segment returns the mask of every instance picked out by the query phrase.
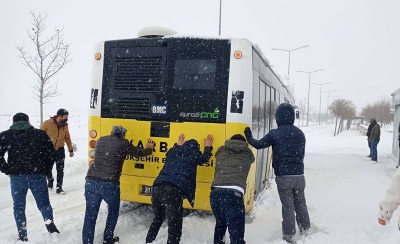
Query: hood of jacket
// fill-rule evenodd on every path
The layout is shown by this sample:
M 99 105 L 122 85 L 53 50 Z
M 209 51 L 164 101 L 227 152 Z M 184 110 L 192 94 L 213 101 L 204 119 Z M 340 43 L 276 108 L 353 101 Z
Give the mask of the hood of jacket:
M 32 127 L 32 125 L 28 122 L 24 121 L 20 121 L 15 123 L 10 127 L 10 129 L 19 131 L 24 130 L 26 130 Z
M 247 147 L 248 149 L 248 144 L 246 142 L 239 140 L 227 140 L 225 143 L 226 148 L 234 152 L 239 152 L 245 150 Z
M 195 140 L 193 139 L 189 139 L 191 140 L 186 141 L 182 146 L 184 149 L 190 152 L 190 154 L 198 154 L 196 153 L 200 152 L 200 147 L 199 143 Z
M 293 125 L 295 120 L 295 112 L 293 106 L 287 103 L 283 103 L 279 105 L 276 111 L 276 121 L 278 126 L 285 125 Z

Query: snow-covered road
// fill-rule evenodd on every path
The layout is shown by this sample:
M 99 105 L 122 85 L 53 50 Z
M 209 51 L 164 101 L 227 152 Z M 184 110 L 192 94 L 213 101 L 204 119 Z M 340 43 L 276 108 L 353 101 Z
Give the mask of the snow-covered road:
M 336 137 L 331 136 L 333 124 L 303 128 L 307 139 L 305 167 L 307 185 L 306 196 L 312 223 L 312 235 L 305 240 L 298 236 L 298 244 L 338 244 L 342 243 L 351 244 L 391 244 L 400 243 L 400 233 L 397 227 L 399 213 L 395 213 L 392 223 L 385 227 L 379 226 L 377 222 L 378 204 L 384 195 L 395 171 L 395 163 L 390 157 L 392 134 L 382 130 L 381 142 L 378 147 L 379 156 L 378 163 L 372 163 L 366 156 L 368 152 L 366 137 L 361 135 L 354 127 Z M 67 158 L 66 165 L 65 188 L 66 196 L 56 195 L 54 191 L 50 192 L 51 203 L 54 208 L 55 222 L 62 234 L 61 243 L 80 244 L 85 207 L 84 192 L 83 188 L 86 169 L 86 149 L 87 139 L 86 116 L 70 117 L 71 135 L 78 148 L 75 158 Z M 246 241 L 250 244 L 285 244 L 281 239 L 281 207 L 275 184 L 266 190 L 253 209 L 246 217 Z M 124 244 L 143 243 L 152 218 L 152 212 L 150 206 L 139 206 L 134 204 L 123 203 L 119 220 L 115 233 Z M 213 216 L 207 213 L 195 212 L 184 218 L 182 243 L 199 244 L 212 243 L 214 222 Z M 17 235 L 13 214 L 8 177 L 0 174 L 0 243 L 13 243 Z M 38 210 L 30 193 L 27 202 L 28 236 L 31 243 L 51 243 Z M 98 220 L 95 243 L 100 243 L 107 213 L 106 205 L 102 205 Z M 164 223 L 155 244 L 166 243 L 167 228 Z M 0 128 L 5 129 L 9 122 L 3 115 L 0 119 Z

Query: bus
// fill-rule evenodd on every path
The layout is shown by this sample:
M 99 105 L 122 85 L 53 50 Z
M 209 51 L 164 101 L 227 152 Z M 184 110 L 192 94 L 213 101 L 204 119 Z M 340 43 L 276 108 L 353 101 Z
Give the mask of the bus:
M 126 157 L 120 182 L 121 192 L 121 200 L 151 205 L 151 186 L 162 168 L 166 153 L 177 141 L 179 134 L 184 133 L 186 139 L 196 139 L 204 150 L 204 139 L 208 133 L 214 135 L 213 154 L 231 136 L 238 133 L 242 134 L 246 126 L 252 127 L 253 135 L 258 140 L 272 129 L 277 127 L 275 120 L 275 110 L 280 103 L 294 103 L 293 95 L 274 71 L 258 46 L 246 39 L 236 38 L 178 36 L 173 30 L 155 27 L 141 29 L 137 38 L 105 41 L 100 42 L 95 46 L 91 85 L 91 94 L 89 116 L 89 137 L 88 164 L 91 165 L 95 152 L 95 145 L 100 136 L 110 135 L 112 126 L 121 125 L 127 128 L 126 138 L 135 146 L 142 147 L 150 136 L 157 143 L 151 156 L 138 158 Z M 256 159 L 250 169 L 244 198 L 247 212 L 252 208 L 255 200 L 265 189 L 272 174 L 271 166 L 272 156 L 272 149 L 253 150 Z M 197 183 L 194 209 L 186 199 L 183 208 L 210 211 L 209 197 L 216 161 L 213 155 L 210 160 L 197 168 Z

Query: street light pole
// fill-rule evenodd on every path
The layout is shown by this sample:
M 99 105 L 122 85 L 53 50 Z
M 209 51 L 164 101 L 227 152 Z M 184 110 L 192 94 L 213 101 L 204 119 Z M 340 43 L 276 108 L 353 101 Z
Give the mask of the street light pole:
M 222 0 L 220 0 L 220 4 L 219 19 L 219 36 L 221 36 L 221 23 L 222 9 Z
M 311 71 L 313 72 L 303 71 L 296 71 L 301 73 L 305 73 L 309 74 L 309 79 L 308 94 L 307 110 L 307 119 L 306 126 L 308 126 L 309 118 L 309 105 L 310 93 L 310 89 L 311 81 L 310 83 L 311 78 L 311 74 L 319 71 L 321 71 L 324 69 L 318 69 L 320 70 Z
M 272 50 L 281 51 L 289 52 L 288 53 L 289 57 L 288 64 L 288 76 L 290 73 L 290 58 L 291 58 L 290 54 L 292 51 L 296 51 L 296 50 L 304 48 L 309 47 L 309 45 L 304 45 L 306 46 L 303 46 L 293 49 L 288 50 L 284 49 L 272 48 Z
M 323 84 L 316 83 L 312 83 L 312 84 L 321 86 L 320 87 L 320 99 L 319 114 L 319 125 L 321 125 L 321 109 L 322 93 L 322 86 L 324 85 L 331 84 L 331 82 L 327 82 L 329 83 L 321 83 Z
M 327 121 L 328 123 L 329 111 L 329 99 L 330 93 L 337 91 L 338 90 L 331 90 L 333 91 L 325 92 L 327 91 L 322 91 L 323 93 L 327 93 L 328 94 L 327 101 Z

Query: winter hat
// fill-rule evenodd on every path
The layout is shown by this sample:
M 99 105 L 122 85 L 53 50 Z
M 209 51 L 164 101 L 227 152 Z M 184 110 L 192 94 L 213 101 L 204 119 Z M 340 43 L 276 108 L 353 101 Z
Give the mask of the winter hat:
M 23 113 L 18 113 L 14 115 L 13 118 L 13 123 L 19 122 L 22 121 L 29 122 L 29 116 L 27 114 Z
M 245 137 L 240 134 L 236 134 L 232 136 L 231 139 L 232 140 L 238 140 L 242 141 L 247 142 L 245 138 Z
M 69 112 L 65 109 L 62 108 L 57 111 L 57 116 L 60 116 L 69 115 Z
M 377 120 L 375 118 L 371 118 L 370 122 L 373 123 L 377 123 Z
M 124 127 L 120 126 L 112 126 L 112 129 L 111 134 L 114 135 L 121 137 L 124 137 L 125 136 L 127 131 Z

